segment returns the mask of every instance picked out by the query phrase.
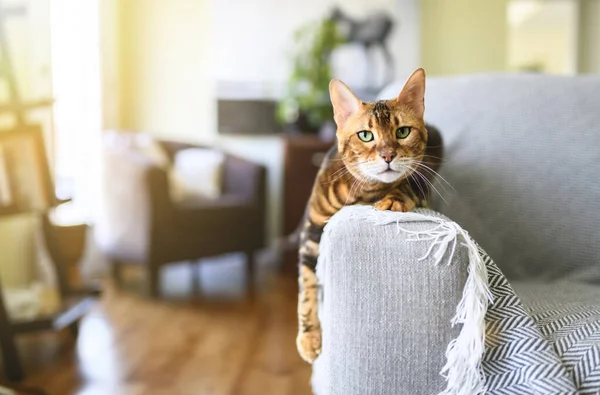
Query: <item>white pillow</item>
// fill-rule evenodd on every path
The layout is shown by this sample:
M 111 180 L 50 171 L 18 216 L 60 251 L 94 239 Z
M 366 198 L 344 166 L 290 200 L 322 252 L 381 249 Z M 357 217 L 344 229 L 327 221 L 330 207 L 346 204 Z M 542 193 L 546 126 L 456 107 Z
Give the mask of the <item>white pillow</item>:
M 170 182 L 171 196 L 174 201 L 182 201 L 191 198 L 198 198 L 217 199 L 221 194 L 222 176 L 225 157 L 223 153 L 209 149 L 198 148 L 182 149 L 175 154 L 170 175 Z

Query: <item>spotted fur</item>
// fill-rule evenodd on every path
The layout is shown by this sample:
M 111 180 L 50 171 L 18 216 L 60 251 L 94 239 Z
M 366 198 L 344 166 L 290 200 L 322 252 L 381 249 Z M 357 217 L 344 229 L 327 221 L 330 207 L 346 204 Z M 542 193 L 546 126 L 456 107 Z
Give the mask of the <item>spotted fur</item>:
M 300 266 L 299 284 L 300 288 L 298 309 L 299 327 L 297 346 L 301 357 L 310 363 L 317 358 L 321 349 L 321 329 L 318 317 L 318 282 L 315 274 L 319 252 L 319 245 L 325 222 L 344 206 L 358 204 L 373 205 L 376 209 L 407 212 L 417 207 L 427 207 L 428 182 L 421 178 L 423 174 L 430 175 L 429 171 L 418 173 L 419 166 L 435 167 L 425 156 L 428 138 L 428 132 L 423 121 L 425 74 L 420 68 L 411 75 L 399 96 L 392 100 L 383 100 L 370 103 L 361 101 L 340 81 L 334 79 L 329 87 L 337 126 L 337 145 L 330 150 L 316 178 L 306 211 L 306 218 L 300 238 L 299 260 Z M 366 142 L 361 140 L 357 134 L 362 131 L 373 133 L 373 140 Z M 411 128 L 407 138 L 398 138 L 396 131 L 402 127 Z

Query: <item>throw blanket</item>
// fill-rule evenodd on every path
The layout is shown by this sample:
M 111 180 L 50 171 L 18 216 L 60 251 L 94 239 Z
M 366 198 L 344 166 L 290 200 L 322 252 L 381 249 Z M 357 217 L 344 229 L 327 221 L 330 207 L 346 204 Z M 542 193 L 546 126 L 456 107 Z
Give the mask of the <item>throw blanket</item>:
M 485 350 L 481 364 L 485 377 L 485 384 L 488 394 L 577 394 L 574 384 L 558 356 L 542 334 L 503 274 L 489 257 L 483 252 L 488 274 L 488 283 L 493 296 L 493 302 L 488 308 L 486 318 Z

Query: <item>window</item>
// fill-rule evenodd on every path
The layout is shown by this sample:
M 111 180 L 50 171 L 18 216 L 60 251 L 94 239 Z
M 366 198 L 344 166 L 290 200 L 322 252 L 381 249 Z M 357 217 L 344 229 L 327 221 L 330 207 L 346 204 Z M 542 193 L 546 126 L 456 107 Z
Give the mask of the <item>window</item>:
M 96 196 L 95 187 L 99 184 L 100 144 L 101 120 L 102 114 L 101 101 L 100 24 L 100 7 L 99 0 L 50 0 L 50 7 L 52 75 L 53 95 L 55 99 L 54 116 L 54 151 L 57 194 L 62 198 L 73 197 L 75 205 L 86 215 L 92 214 Z

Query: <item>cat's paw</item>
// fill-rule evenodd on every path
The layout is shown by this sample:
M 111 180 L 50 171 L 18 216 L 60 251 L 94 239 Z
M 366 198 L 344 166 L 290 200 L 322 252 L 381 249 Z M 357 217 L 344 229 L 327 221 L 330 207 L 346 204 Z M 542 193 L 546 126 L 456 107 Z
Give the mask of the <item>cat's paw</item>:
M 387 210 L 399 212 L 406 212 L 410 211 L 408 206 L 403 202 L 399 200 L 389 198 L 385 198 L 375 203 L 375 209 L 383 211 Z
M 320 327 L 307 332 L 303 332 L 298 334 L 296 341 L 297 346 L 299 354 L 306 362 L 311 363 L 318 357 L 321 352 L 321 332 Z

